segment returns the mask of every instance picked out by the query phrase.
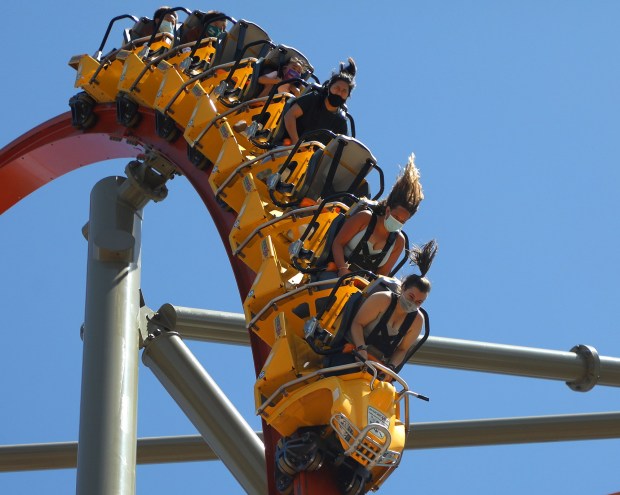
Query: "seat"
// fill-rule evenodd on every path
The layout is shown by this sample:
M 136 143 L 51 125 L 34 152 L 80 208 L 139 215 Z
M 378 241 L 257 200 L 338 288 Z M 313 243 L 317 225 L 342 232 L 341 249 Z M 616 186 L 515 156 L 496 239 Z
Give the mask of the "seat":
M 276 95 L 269 103 L 267 97 L 246 102 L 223 112 L 216 105 L 213 98 L 206 94 L 202 95 L 198 100 L 190 119 L 185 127 L 184 135 L 190 146 L 196 147 L 212 161 L 217 159 L 219 147 L 225 138 L 219 130 L 225 125 L 233 129 L 237 128 L 236 124 L 244 124 L 258 122 L 259 117 L 263 122 L 260 127 L 263 132 L 270 133 L 279 119 L 286 102 L 291 95 L 285 93 Z M 235 132 L 235 137 L 239 145 L 245 149 L 247 154 L 253 155 L 262 154 L 262 149 L 256 146 L 247 133 L 254 127 L 250 126 L 246 132 Z
M 368 148 L 356 139 L 345 136 L 338 136 L 328 144 L 315 162 L 311 162 L 304 182 L 299 189 L 298 195 L 313 199 L 324 198 L 337 193 L 355 193 L 362 184 L 371 168 L 376 168 L 377 161 Z
M 213 66 L 216 66 L 239 60 L 243 58 L 252 57 L 257 59 L 263 56 L 262 52 L 264 45 L 271 42 L 269 35 L 259 26 L 251 22 L 244 20 L 239 20 L 226 34 L 213 60 Z
M 127 30 L 127 34 L 128 42 L 132 42 L 138 39 L 152 36 L 155 30 L 155 21 L 147 17 L 141 17 L 131 28 Z
M 208 25 L 215 21 L 227 19 L 228 20 L 235 21 L 222 13 L 205 12 L 198 10 L 194 10 L 187 18 L 180 27 L 178 31 L 178 46 L 182 47 L 181 52 L 186 55 L 183 59 L 178 61 L 180 68 L 187 72 L 204 70 L 212 65 L 213 58 L 221 40 L 217 38 L 207 36 L 207 29 Z M 177 64 L 176 59 L 169 63 Z M 185 58 L 189 58 L 186 62 Z
M 383 174 L 371 152 L 359 140 L 341 134 L 333 138 L 322 151 L 317 151 L 310 161 L 302 180 L 292 185 L 280 177 L 275 177 L 270 187 L 275 204 L 281 207 L 295 207 L 304 199 L 315 201 L 337 195 L 348 194 L 369 196 L 370 190 L 365 178 L 371 169 L 376 169 L 380 176 L 381 188 L 375 199 L 383 193 Z M 313 131 L 312 136 L 316 133 L 322 131 Z M 288 192 L 279 194 L 283 190 Z
M 247 101 L 255 98 L 261 93 L 263 86 L 257 81 L 261 76 L 276 70 L 280 72 L 283 67 L 294 57 L 300 59 L 308 69 L 301 75 L 301 79 L 308 80 L 314 70 L 306 56 L 294 48 L 283 45 L 278 45 L 270 50 L 267 55 L 256 62 L 252 76 L 244 91 L 240 97 L 240 101 Z
M 246 193 L 241 183 L 244 178 L 251 173 L 257 182 L 257 187 L 263 199 L 268 198 L 268 190 L 266 184 L 266 179 L 278 170 L 288 159 L 293 147 L 282 147 L 273 149 L 248 160 L 239 163 L 240 155 L 233 149 L 230 155 L 232 159 L 228 160 L 228 154 L 221 153 L 217 163 L 217 168 L 210 176 L 209 181 L 213 188 L 216 197 L 226 203 L 229 207 L 238 212 L 245 199 Z M 303 164 L 308 161 L 317 149 L 321 149 L 323 144 L 313 141 L 308 141 L 299 146 L 291 160 L 298 164 Z
M 194 10 L 185 20 L 178 30 L 178 34 L 179 44 L 185 44 L 195 42 L 204 37 L 206 29 L 206 24 L 214 19 L 205 12 L 198 10 Z

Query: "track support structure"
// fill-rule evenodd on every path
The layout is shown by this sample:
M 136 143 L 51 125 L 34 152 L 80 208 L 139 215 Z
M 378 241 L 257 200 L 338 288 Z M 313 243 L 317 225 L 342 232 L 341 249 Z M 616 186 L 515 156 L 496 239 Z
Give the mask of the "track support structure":
M 439 448 L 474 447 L 498 445 L 590 440 L 614 440 L 620 438 L 620 411 L 602 413 L 465 420 L 410 424 L 413 434 L 406 440 L 405 449 L 421 450 Z M 0 472 L 76 468 L 77 441 L 57 443 L 0 446 Z M 137 464 L 153 464 L 219 460 L 217 456 L 200 435 L 150 438 L 138 439 Z M 257 437 L 262 438 L 261 432 L 256 432 Z
M 77 495 L 135 495 L 135 476 L 137 429 L 137 404 L 140 333 L 138 327 L 141 304 L 140 290 L 141 268 L 141 234 L 143 209 L 150 200 L 161 201 L 167 196 L 166 181 L 173 176 L 173 167 L 157 153 L 147 151 L 144 161 L 131 161 L 126 168 L 127 178 L 109 177 L 98 182 L 91 191 L 89 223 L 82 230 L 88 242 L 85 318 L 83 328 L 83 355 L 76 491 Z
M 90 217 L 87 231 L 88 252 L 81 394 L 76 493 L 80 495 L 129 495 L 135 493 L 135 477 L 137 417 L 138 362 L 139 335 L 136 328 L 140 304 L 139 294 L 141 267 L 140 261 L 142 210 L 148 199 L 137 202 L 128 180 L 120 177 L 109 177 L 97 183 L 91 192 Z M 132 201 L 126 201 L 129 192 Z
M 145 348 L 142 359 L 145 365 L 150 368 L 201 434 L 204 439 L 222 461 L 248 494 L 253 495 L 265 495 L 267 491 L 266 463 L 264 446 L 261 440 L 194 356 L 175 331 L 169 331 L 169 323 L 158 314 L 149 322 L 149 335 L 145 342 Z

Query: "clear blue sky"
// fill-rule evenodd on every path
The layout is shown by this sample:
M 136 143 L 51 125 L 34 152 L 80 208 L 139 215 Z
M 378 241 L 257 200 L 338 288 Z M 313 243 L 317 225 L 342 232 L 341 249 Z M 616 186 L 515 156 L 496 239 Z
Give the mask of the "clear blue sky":
M 618 319 L 620 238 L 617 215 L 620 210 L 619 33 L 620 3 L 613 1 L 498 1 L 377 2 L 217 2 L 185 6 L 223 10 L 231 16 L 254 21 L 267 30 L 275 41 L 297 47 L 309 57 L 322 80 L 347 56 L 354 56 L 359 66 L 358 86 L 348 106 L 356 118 L 358 138 L 371 149 L 392 182 L 409 153 L 415 150 L 427 198 L 406 229 L 415 242 L 436 238 L 441 248 L 430 275 L 435 286 L 426 306 L 432 317 L 434 335 L 567 351 L 578 343 L 595 346 L 603 356 L 620 356 Z M 109 175 L 123 175 L 125 160 L 92 165 L 54 181 L 0 216 L 0 306 L 2 317 L 0 356 L 0 445 L 77 440 L 82 350 L 78 332 L 83 319 L 86 249 L 80 230 L 88 217 L 88 197 L 93 184 Z M 618 471 L 620 440 L 410 451 L 380 493 L 475 494 L 607 494 L 620 490 Z M 71 55 L 95 51 L 110 17 L 123 13 L 149 16 L 158 4 L 146 1 L 94 3 L 67 1 L 57 4 L 40 1 L 5 4 L 3 76 L 0 81 L 4 104 L 0 125 L 0 147 L 44 121 L 68 110 L 75 72 L 66 65 Z M 156 310 L 163 303 L 235 312 L 242 311 L 231 271 L 209 215 L 183 178 L 171 182 L 169 198 L 145 208 L 142 287 L 148 305 Z M 620 410 L 619 389 L 600 387 L 581 395 L 560 382 L 409 366 L 403 374 L 413 388 L 431 397 L 431 403 L 414 403 L 413 420 L 421 422 Z M 138 467 L 137 494 L 241 494 L 238 484 L 219 462 Z M 254 428 L 261 429 L 253 404 L 253 369 L 249 348 L 189 342 L 190 347 Z M 148 369 L 140 370 L 139 433 L 141 437 L 197 433 Z M 74 491 L 75 470 L 0 474 L 0 494 L 66 494 Z

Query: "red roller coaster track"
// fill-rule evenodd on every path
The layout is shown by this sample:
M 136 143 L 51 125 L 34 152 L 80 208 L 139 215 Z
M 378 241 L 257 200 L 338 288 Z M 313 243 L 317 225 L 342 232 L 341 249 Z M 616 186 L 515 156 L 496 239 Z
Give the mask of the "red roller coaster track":
M 237 258 L 231 255 L 228 237 L 235 218 L 233 214 L 223 211 L 216 202 L 208 181 L 210 170 L 205 171 L 197 169 L 187 158 L 185 140 L 179 139 L 172 144 L 158 137 L 155 131 L 155 116 L 152 110 L 140 108 L 142 119 L 137 127 L 129 129 L 117 123 L 115 104 L 97 105 L 96 112 L 98 119 L 96 125 L 85 131 L 75 129 L 71 124 L 71 113 L 64 113 L 38 126 L 15 140 L 0 151 L 0 183 L 2 187 L 0 198 L 0 214 L 39 188 L 57 178 L 80 167 L 109 159 L 124 158 L 133 158 L 149 148 L 163 155 L 187 178 L 201 198 L 208 210 L 221 237 L 233 270 L 241 299 L 245 299 L 256 275 Z M 300 473 L 295 480 L 294 491 L 295 495 L 320 493 L 324 495 L 339 494 L 332 476 L 322 471 L 311 473 Z M 276 494 L 273 469 L 274 448 L 278 438 L 277 432 L 263 423 L 264 439 L 270 493 Z M 251 344 L 256 373 L 260 370 L 269 353 L 269 348 L 254 334 L 250 333 Z

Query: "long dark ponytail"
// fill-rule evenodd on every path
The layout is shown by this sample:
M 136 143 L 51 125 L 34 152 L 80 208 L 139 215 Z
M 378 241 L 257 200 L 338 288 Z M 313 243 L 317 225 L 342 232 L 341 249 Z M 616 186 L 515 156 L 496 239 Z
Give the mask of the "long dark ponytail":
M 347 63 L 340 62 L 340 66 L 338 71 L 333 73 L 329 79 L 323 84 L 324 91 L 327 93 L 331 85 L 337 81 L 341 80 L 347 83 L 349 87 L 349 94 L 352 92 L 356 85 L 355 80 L 355 76 L 357 72 L 357 68 L 355 62 L 353 58 L 349 57 Z
M 419 290 L 425 293 L 429 293 L 431 289 L 431 283 L 426 277 L 427 274 L 432 264 L 438 249 L 438 245 L 434 239 L 421 246 L 413 246 L 411 250 L 410 257 L 411 262 L 419 268 L 421 274 L 411 274 L 404 278 L 401 284 L 401 290 L 406 290 L 411 287 L 415 287 Z

